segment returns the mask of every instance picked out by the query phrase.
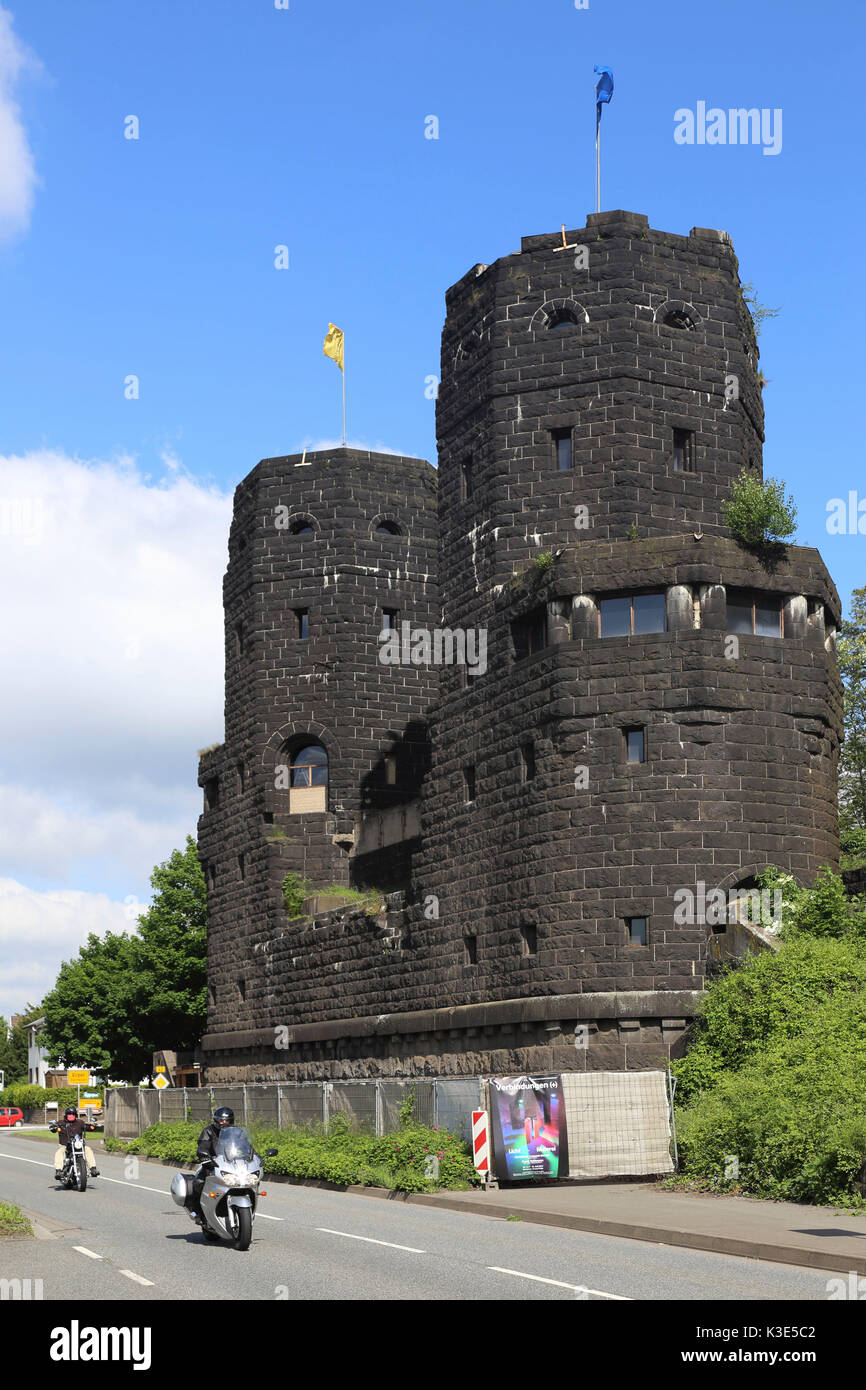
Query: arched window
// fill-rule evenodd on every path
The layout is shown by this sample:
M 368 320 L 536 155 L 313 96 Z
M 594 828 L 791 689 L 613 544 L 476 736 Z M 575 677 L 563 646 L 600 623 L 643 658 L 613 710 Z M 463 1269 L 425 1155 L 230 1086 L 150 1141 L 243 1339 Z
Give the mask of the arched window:
M 692 331 L 698 328 L 701 322 L 701 317 L 693 304 L 683 301 L 669 300 L 659 306 L 655 313 L 656 322 L 675 330 L 686 331 Z
M 398 525 L 390 520 L 383 520 L 378 522 L 375 528 L 375 535 L 380 536 L 399 536 L 402 534 Z
M 307 518 L 296 518 L 291 524 L 290 529 L 290 534 L 296 536 L 306 536 L 315 534 L 315 529 Z
M 290 814 L 314 813 L 327 811 L 328 757 L 326 750 L 319 744 L 312 743 L 303 745 L 293 754 L 290 765 Z
M 580 321 L 573 310 L 564 307 L 554 311 L 549 318 L 547 326 L 550 332 L 568 333 L 580 326 Z

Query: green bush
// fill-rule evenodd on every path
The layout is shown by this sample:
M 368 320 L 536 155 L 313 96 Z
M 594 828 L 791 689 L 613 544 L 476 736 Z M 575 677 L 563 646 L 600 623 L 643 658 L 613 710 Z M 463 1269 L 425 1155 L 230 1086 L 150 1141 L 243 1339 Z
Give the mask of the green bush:
M 722 506 L 723 520 L 737 539 L 747 545 L 758 545 L 778 543 L 790 538 L 796 531 L 797 509 L 790 494 L 786 496 L 784 483 L 773 477 L 763 481 L 754 473 L 747 469 L 742 469 L 732 488 L 731 496 Z
M 299 1129 L 283 1130 L 249 1127 L 256 1149 L 262 1155 L 268 1146 L 279 1150 L 276 1156 L 264 1160 L 264 1172 L 331 1182 L 342 1185 L 382 1185 L 401 1191 L 432 1191 L 438 1187 L 466 1188 L 479 1182 L 467 1145 L 450 1131 L 406 1123 L 395 1133 L 381 1137 L 352 1130 L 344 1116 L 335 1116 L 325 1131 Z M 181 1165 L 194 1165 L 200 1124 L 177 1122 L 150 1126 L 139 1138 L 125 1144 L 106 1139 L 106 1148 L 171 1160 Z M 439 1180 L 428 1179 L 425 1175 L 426 1159 L 435 1155 L 439 1161 Z
M 311 886 L 309 882 L 294 872 L 289 872 L 284 877 L 282 883 L 282 895 L 284 907 L 289 918 L 296 918 L 303 915 L 305 903 L 310 894 Z
M 735 1071 L 756 1059 L 774 1040 L 797 1037 L 826 999 L 848 997 L 866 988 L 866 951 L 859 940 L 816 939 L 803 935 L 787 940 L 778 950 L 751 956 L 745 964 L 729 971 L 708 990 L 694 1026 L 687 1055 L 671 1065 L 677 1080 L 677 1100 L 680 1104 L 715 1086 L 727 1072 Z
M 44 1107 L 46 1104 L 56 1102 L 59 1110 L 70 1104 L 78 1105 L 78 1091 L 76 1087 L 54 1088 L 47 1088 L 26 1083 L 14 1083 L 0 1090 L 0 1106 L 12 1106 L 26 1110 Z M 86 1090 L 99 1090 L 101 1097 L 103 1088 L 89 1085 Z
M 798 1000 L 799 1029 L 779 1028 L 765 1046 L 736 1071 L 715 1076 L 715 1084 L 678 1115 L 678 1142 L 685 1174 L 709 1178 L 719 1190 L 736 1188 L 761 1197 L 812 1203 L 834 1203 L 853 1207 L 866 1206 L 866 995 L 861 988 L 857 993 L 843 989 L 806 1009 Z

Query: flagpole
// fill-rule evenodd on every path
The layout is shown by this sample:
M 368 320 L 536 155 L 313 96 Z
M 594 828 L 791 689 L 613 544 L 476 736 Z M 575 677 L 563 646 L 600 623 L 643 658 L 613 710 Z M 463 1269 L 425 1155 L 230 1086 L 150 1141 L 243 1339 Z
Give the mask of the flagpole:
M 346 390 L 345 367 L 345 334 L 343 337 L 343 359 L 342 382 L 342 406 L 343 436 L 342 441 L 344 448 L 347 444 L 346 421 Z
M 600 108 L 597 104 L 596 154 L 596 212 L 600 214 Z

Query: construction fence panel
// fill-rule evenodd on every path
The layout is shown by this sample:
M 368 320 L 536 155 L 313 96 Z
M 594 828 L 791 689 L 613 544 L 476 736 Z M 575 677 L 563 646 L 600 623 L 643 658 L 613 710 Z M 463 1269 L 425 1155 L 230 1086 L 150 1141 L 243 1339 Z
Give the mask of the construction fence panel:
M 139 1108 L 139 1089 L 135 1087 L 113 1087 L 106 1092 L 106 1098 L 104 1132 L 105 1136 L 121 1140 L 127 1140 L 138 1137 L 141 1131 Z
M 574 1178 L 661 1174 L 675 1171 L 670 1142 L 672 1138 L 666 1072 L 636 1072 L 570 1073 L 562 1076 L 568 1136 L 569 1175 Z
M 185 1090 L 172 1088 L 159 1093 L 159 1116 L 161 1122 L 168 1123 L 185 1120 Z
M 278 1088 L 276 1084 L 263 1084 L 261 1085 L 247 1085 L 246 1090 L 246 1104 L 247 1124 L 263 1128 L 278 1128 L 280 1122 Z
M 206 1088 L 210 1095 L 211 1101 L 211 1115 L 216 1108 L 227 1107 L 234 1111 L 235 1125 L 242 1126 L 246 1123 L 245 1113 L 244 1090 L 242 1085 L 235 1086 L 216 1086 Z
M 186 1091 L 186 1099 L 187 1117 L 189 1121 L 204 1125 L 212 1116 L 214 1106 L 206 1088 L 191 1088 Z
M 471 1113 L 475 1109 L 483 1108 L 481 1079 L 477 1077 L 456 1079 L 438 1079 L 434 1081 L 434 1125 L 449 1130 L 471 1145 L 472 1133 Z
M 377 1082 L 332 1082 L 330 1086 L 329 1104 L 331 1117 L 337 1114 L 342 1114 L 348 1119 L 353 1129 L 362 1130 L 375 1133 L 377 1129 Z
M 139 1097 L 140 1128 L 142 1132 L 150 1126 L 159 1123 L 160 1116 L 159 1111 L 160 1094 L 158 1090 L 140 1089 Z
M 280 1087 L 279 1128 L 302 1127 L 321 1129 L 323 1122 L 323 1083 L 299 1084 L 283 1083 Z
M 379 1081 L 381 1133 L 390 1133 L 398 1129 L 400 1122 L 400 1108 L 414 1095 L 414 1103 L 411 1118 L 413 1123 L 429 1126 L 434 1126 L 434 1084 L 432 1080 L 389 1080 Z

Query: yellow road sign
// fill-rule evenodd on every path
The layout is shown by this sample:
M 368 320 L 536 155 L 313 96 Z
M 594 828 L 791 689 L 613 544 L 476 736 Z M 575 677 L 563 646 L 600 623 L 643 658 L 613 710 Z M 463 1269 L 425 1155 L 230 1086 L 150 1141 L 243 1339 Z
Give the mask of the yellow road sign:
M 83 1069 L 70 1069 L 67 1074 L 68 1082 L 69 1085 L 90 1085 L 90 1074 L 89 1070 Z
M 157 1089 L 163 1089 L 169 1087 L 170 1083 L 164 1074 L 160 1074 L 155 1077 L 154 1085 Z

